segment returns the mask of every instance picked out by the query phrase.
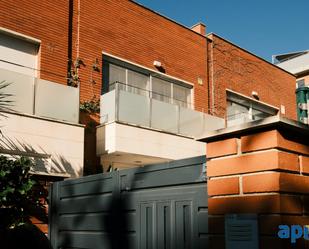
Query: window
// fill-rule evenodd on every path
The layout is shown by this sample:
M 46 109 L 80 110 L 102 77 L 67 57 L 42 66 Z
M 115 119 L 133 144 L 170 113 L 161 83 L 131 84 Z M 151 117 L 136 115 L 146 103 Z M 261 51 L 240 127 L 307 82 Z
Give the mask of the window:
M 128 83 L 127 81 L 128 87 L 127 91 L 134 93 L 146 96 L 149 96 L 148 86 L 149 84 L 149 77 L 140 73 L 135 72 L 131 70 L 127 70 L 128 76 Z
M 0 32 L 0 68 L 20 73 L 32 76 L 36 76 L 37 70 L 37 57 L 39 46 L 39 44 L 34 42 L 33 43 L 29 41 L 22 38 L 17 37 L 5 32 Z
M 297 86 L 296 87 L 298 88 L 306 86 L 305 85 L 305 79 L 301 79 L 296 81 Z
M 165 102 L 172 103 L 172 92 L 171 83 L 161 79 L 154 77 L 152 79 L 152 97 L 155 99 Z
M 172 79 L 167 77 L 161 76 L 160 77 L 154 73 L 143 68 L 140 68 L 134 65 L 112 59 L 112 62 L 107 61 L 102 64 L 105 65 L 105 69 L 103 69 L 105 73 L 105 80 L 108 79 L 107 83 L 109 87 L 109 92 L 115 89 L 116 84 L 118 85 L 118 89 L 127 91 L 133 93 L 146 96 L 160 101 L 178 105 L 184 107 L 191 107 L 191 102 L 192 86 Z
M 231 126 L 244 123 L 262 119 L 272 116 L 276 115 L 279 110 L 275 108 L 252 99 L 236 93 L 228 91 L 227 94 L 227 126 Z
M 121 89 L 125 89 L 126 77 L 126 71 L 124 68 L 111 64 L 109 66 L 109 84 L 110 90 L 113 90 L 115 87 L 115 85 L 117 82 L 120 83 L 118 87 Z
M 173 93 L 174 103 L 176 103 L 183 107 L 187 107 L 188 105 L 191 101 L 191 89 L 181 86 L 177 85 L 173 85 Z

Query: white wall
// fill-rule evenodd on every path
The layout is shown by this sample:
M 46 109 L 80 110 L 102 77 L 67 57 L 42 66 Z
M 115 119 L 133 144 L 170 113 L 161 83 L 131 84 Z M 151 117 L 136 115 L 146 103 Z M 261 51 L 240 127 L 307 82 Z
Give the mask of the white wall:
M 27 115 L 11 114 L 5 114 L 7 117 L 0 117 L 0 129 L 2 133 L 0 140 L 0 153 L 4 154 L 25 155 L 33 158 L 37 161 L 36 170 L 54 174 L 68 174 L 72 177 L 77 177 L 82 175 L 83 168 L 84 146 L 84 129 L 81 125 L 76 125 L 43 119 Z
M 285 61 L 281 63 L 275 64 L 278 66 L 294 74 L 298 74 L 305 71 L 309 70 L 309 53 L 307 53 L 289 60 Z
M 104 158 L 111 154 L 119 154 L 115 160 L 122 160 L 121 157 L 125 157 L 128 164 L 134 164 L 134 161 L 140 160 L 141 156 L 151 158 L 170 160 L 174 160 L 198 156 L 205 155 L 206 153 L 206 148 L 205 143 L 199 142 L 192 139 L 166 133 L 117 123 L 113 122 L 99 127 L 97 129 L 97 154 L 104 162 Z M 152 163 L 148 159 L 146 163 Z M 136 156 L 129 156 L 130 154 Z M 158 160 L 154 160 L 155 163 Z

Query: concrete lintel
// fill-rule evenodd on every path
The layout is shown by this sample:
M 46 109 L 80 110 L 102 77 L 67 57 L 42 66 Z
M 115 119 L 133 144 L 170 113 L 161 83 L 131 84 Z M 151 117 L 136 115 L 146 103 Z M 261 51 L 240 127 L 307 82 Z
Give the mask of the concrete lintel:
M 274 129 L 283 130 L 283 131 L 292 132 L 301 136 L 304 141 L 309 139 L 309 126 L 300 123 L 294 120 L 289 119 L 279 116 L 273 116 L 267 118 L 251 122 L 246 123 L 239 125 L 205 133 L 195 140 L 206 142 L 211 142 L 231 137 L 240 136 L 246 135 L 258 131 L 262 131 Z

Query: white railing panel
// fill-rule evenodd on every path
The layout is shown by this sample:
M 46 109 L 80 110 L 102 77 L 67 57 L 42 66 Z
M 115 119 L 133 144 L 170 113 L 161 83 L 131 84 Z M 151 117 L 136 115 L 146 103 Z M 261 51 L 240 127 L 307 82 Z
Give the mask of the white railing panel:
M 121 90 L 118 91 L 118 96 L 116 92 L 116 102 L 118 97 L 118 108 L 116 115 L 117 120 L 121 122 L 142 126 L 149 127 L 150 121 L 150 102 L 148 97 L 128 92 Z
M 151 99 L 152 103 L 151 118 L 151 127 L 157 129 L 173 133 L 178 133 L 178 106 L 163 102 L 159 101 L 155 99 Z
M 115 121 L 115 117 L 116 111 L 115 109 L 116 105 L 116 100 L 115 98 L 116 94 L 116 90 L 114 90 L 100 96 L 100 122 L 101 124 Z
M 179 133 L 183 135 L 192 136 L 197 136 L 201 134 L 202 134 L 204 127 L 204 114 L 200 112 L 196 111 L 186 108 L 180 107 L 179 126 Z
M 70 87 L 65 85 L 59 84 L 45 80 L 37 79 L 36 85 L 35 98 L 35 115 L 43 117 L 54 118 L 54 119 L 67 121 L 75 123 L 79 122 L 79 88 Z
M 34 78 L 30 76 L 3 69 L 0 69 L 0 82 L 4 81 L 4 83 L 9 85 L 1 89 L 1 93 L 10 94 L 11 96 L 4 99 L 5 100 L 12 101 L 8 107 L 12 110 L 22 113 L 33 114 L 34 102 Z

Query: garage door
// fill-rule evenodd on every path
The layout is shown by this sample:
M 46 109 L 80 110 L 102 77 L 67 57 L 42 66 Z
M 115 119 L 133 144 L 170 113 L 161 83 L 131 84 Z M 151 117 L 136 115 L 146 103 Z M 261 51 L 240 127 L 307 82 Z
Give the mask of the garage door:
M 85 177 L 78 179 L 54 183 L 50 193 L 50 238 L 54 248 L 72 248 L 103 249 L 116 248 L 139 249 L 168 249 L 207 248 L 208 242 L 208 222 L 207 193 L 205 175 L 205 156 L 171 162 L 167 164 L 154 165 L 138 168 Z

